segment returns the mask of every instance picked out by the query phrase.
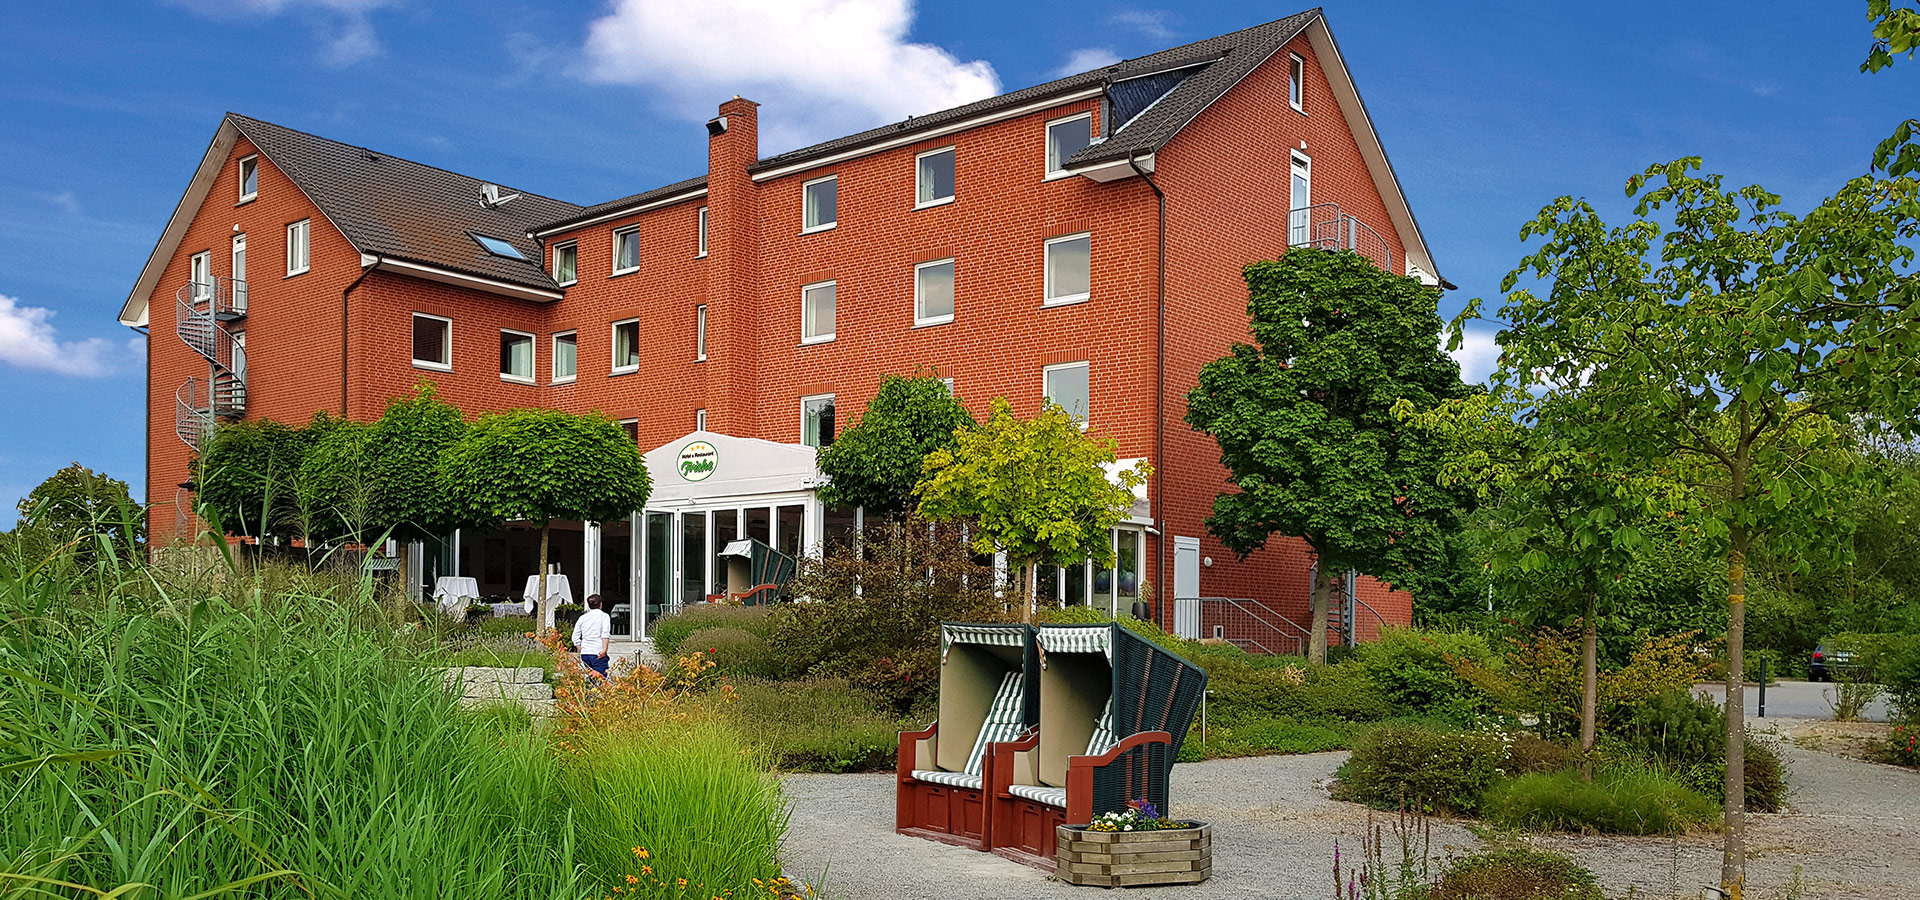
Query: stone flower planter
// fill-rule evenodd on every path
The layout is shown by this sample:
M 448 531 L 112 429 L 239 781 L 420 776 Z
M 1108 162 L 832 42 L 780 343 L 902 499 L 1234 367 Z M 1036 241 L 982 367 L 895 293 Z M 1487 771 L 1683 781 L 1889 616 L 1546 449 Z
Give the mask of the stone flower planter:
M 1110 887 L 1169 884 L 1194 884 L 1206 880 L 1211 874 L 1211 829 L 1207 823 L 1195 823 L 1193 827 L 1153 831 L 1117 832 L 1095 832 L 1082 825 L 1062 825 L 1057 828 L 1056 878 L 1067 883 Z

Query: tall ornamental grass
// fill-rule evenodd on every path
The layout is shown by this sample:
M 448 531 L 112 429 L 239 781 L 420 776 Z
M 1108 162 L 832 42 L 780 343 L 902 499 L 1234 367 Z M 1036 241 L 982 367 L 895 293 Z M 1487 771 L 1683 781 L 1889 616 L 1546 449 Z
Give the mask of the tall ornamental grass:
M 741 894 L 778 874 L 774 855 L 786 821 L 779 793 L 732 733 L 710 723 L 611 736 L 578 735 L 588 753 L 565 752 L 523 717 L 463 712 L 422 658 L 423 631 L 378 601 L 367 577 L 248 572 L 230 561 L 195 579 L 136 564 L 83 569 L 55 561 L 24 559 L 0 551 L 0 900 L 22 897 L 194 898 L 223 895 L 281 898 L 577 898 L 606 896 L 615 885 L 642 896 L 679 887 L 627 888 L 641 846 L 683 878 Z

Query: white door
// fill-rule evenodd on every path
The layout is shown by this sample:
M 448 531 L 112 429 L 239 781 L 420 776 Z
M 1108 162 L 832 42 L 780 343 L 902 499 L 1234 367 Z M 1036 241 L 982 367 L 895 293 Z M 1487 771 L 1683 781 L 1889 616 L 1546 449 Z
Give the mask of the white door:
M 232 247 L 232 308 L 237 312 L 244 312 L 246 308 L 246 234 L 234 235 Z
M 212 284 L 209 252 L 194 254 L 190 259 L 190 280 L 193 285 L 192 293 L 195 302 L 204 302 L 211 296 Z
M 1199 539 L 1191 537 L 1174 537 L 1175 552 L 1173 586 L 1175 621 L 1175 633 L 1183 637 L 1200 638 L 1199 579 L 1200 562 Z
M 1309 244 L 1312 240 L 1309 208 L 1312 204 L 1310 182 L 1310 160 L 1304 156 L 1296 153 L 1291 155 L 1291 179 L 1289 225 L 1289 246 L 1300 246 Z

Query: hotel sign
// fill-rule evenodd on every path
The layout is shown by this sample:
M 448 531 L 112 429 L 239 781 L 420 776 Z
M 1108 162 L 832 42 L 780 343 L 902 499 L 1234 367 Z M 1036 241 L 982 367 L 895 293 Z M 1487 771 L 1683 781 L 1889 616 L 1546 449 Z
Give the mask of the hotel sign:
M 677 472 L 684 481 L 693 482 L 703 481 L 712 475 L 717 465 L 717 450 L 711 443 L 704 441 L 694 441 L 687 444 L 680 450 L 677 460 Z

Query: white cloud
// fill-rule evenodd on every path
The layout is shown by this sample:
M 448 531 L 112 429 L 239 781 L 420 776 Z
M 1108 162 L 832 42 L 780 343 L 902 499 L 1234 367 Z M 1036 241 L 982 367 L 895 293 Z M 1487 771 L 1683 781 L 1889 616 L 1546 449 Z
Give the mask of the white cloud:
M 287 14 L 297 15 L 310 23 L 322 44 L 317 55 L 324 64 L 335 67 L 344 67 L 379 54 L 383 51 L 368 14 L 382 7 L 393 5 L 397 0 L 170 0 L 174 4 L 204 17 L 221 20 L 267 19 Z
M 1174 33 L 1169 24 L 1176 19 L 1173 13 L 1163 10 L 1124 10 L 1109 16 L 1108 23 L 1131 28 L 1150 38 L 1161 40 L 1173 37 Z
M 763 152 L 774 151 L 993 96 L 1001 90 L 997 74 L 987 61 L 963 61 L 936 45 L 908 41 L 913 14 L 910 0 L 713 0 L 701 4 L 676 0 L 613 0 L 611 11 L 591 24 L 578 73 L 591 81 L 645 86 L 657 92 L 670 111 L 693 121 L 705 121 L 723 99 L 738 94 L 762 103 L 761 142 Z
M 1063 77 L 1082 73 L 1112 65 L 1122 58 L 1110 48 L 1081 48 L 1073 51 L 1059 69 L 1054 73 L 1056 77 Z
M 1460 365 L 1463 380 L 1470 384 L 1485 382 L 1497 368 L 1500 348 L 1495 341 L 1495 331 L 1469 328 L 1464 332 L 1461 347 L 1449 352 Z
M 0 295 L 0 361 L 22 368 L 83 377 L 99 377 L 111 374 L 114 369 L 106 356 L 112 348 L 112 343 L 99 337 L 76 342 L 60 342 L 50 321 L 56 312 L 46 308 L 20 305 L 16 298 Z

